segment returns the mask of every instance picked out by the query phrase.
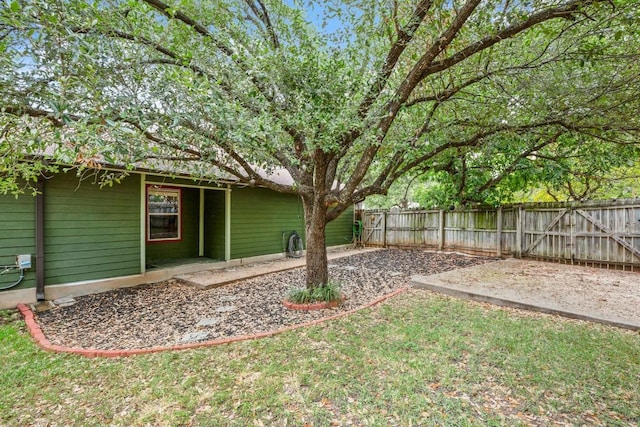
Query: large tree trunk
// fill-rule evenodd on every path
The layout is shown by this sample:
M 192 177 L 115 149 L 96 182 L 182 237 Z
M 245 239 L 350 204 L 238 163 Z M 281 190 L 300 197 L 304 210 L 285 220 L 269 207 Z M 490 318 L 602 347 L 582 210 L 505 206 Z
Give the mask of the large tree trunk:
M 303 197 L 303 202 L 305 215 L 306 237 L 306 286 L 310 289 L 326 285 L 328 281 L 328 264 L 326 246 L 325 233 L 327 208 L 322 197 L 315 196 L 313 197 Z

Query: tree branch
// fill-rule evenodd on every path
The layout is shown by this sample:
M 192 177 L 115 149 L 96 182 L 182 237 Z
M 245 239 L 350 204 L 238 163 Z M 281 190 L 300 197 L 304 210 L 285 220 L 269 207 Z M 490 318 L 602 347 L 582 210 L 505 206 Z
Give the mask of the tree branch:
M 462 61 L 506 39 L 513 37 L 522 32 L 536 25 L 549 20 L 559 18 L 569 18 L 578 13 L 581 8 L 588 5 L 603 2 L 608 0 L 572 0 L 558 7 L 547 9 L 532 15 L 522 22 L 512 25 L 492 36 L 489 36 L 466 47 L 449 57 L 431 64 L 422 71 L 420 78 L 423 79 L 432 74 L 445 70 Z
M 225 44 L 205 27 L 181 11 L 171 8 L 165 3 L 159 0 L 142 0 L 146 3 L 158 11 L 169 19 L 175 19 L 192 28 L 196 33 L 205 38 L 212 41 L 216 48 L 226 56 L 243 72 L 247 74 L 253 84 L 267 101 L 275 108 L 277 107 L 274 97 L 270 92 L 266 84 L 258 78 L 256 74 L 251 72 L 251 68 L 229 47 Z
M 378 144 L 371 144 L 365 151 L 353 172 L 350 180 L 346 185 L 346 191 L 353 192 L 363 179 L 378 151 L 383 139 L 385 138 L 400 109 L 405 103 L 416 86 L 421 80 L 421 74 L 423 69 L 428 66 L 438 54 L 448 46 L 455 37 L 481 1 L 482 0 L 468 0 L 461 9 L 450 26 L 446 29 L 436 43 L 430 47 L 424 55 L 419 59 L 414 67 L 409 72 L 396 91 L 394 97 L 385 105 L 384 110 L 385 114 L 376 127 L 378 131 Z
M 398 28 L 396 41 L 391 47 L 381 69 L 366 95 L 358 108 L 359 115 L 362 119 L 366 116 L 372 104 L 382 91 L 386 84 L 400 57 L 410 43 L 432 5 L 432 0 L 421 0 L 414 10 L 407 24 L 404 28 Z M 394 16 L 396 16 L 397 10 L 397 5 L 395 5 Z M 393 19 L 397 27 L 397 19 Z
M 458 141 L 452 141 L 438 146 L 421 156 L 407 163 L 394 174 L 390 177 L 391 181 L 395 181 L 400 176 L 408 172 L 447 150 L 453 148 L 472 147 L 477 145 L 482 142 L 485 138 L 507 131 L 509 132 L 529 130 L 557 125 L 561 125 L 560 121 L 552 119 L 516 126 L 506 125 L 498 126 L 491 129 L 478 132 L 466 139 Z
M 65 126 L 64 121 L 51 111 L 41 110 L 29 107 L 23 106 L 19 106 L 5 105 L 0 108 L 0 114 L 8 114 L 19 117 L 24 115 L 35 118 L 43 118 L 51 123 L 55 128 L 61 128 Z
M 518 161 L 527 157 L 533 153 L 545 147 L 555 143 L 560 135 L 562 135 L 563 131 L 559 131 L 546 140 L 520 153 L 514 161 L 506 168 L 486 182 L 481 187 L 477 189 L 476 193 L 482 193 L 488 189 L 494 187 L 503 180 L 506 176 L 515 171 L 518 165 Z
M 279 39 L 272 24 L 269 14 L 265 5 L 262 0 L 244 0 L 247 5 L 258 19 L 262 22 L 265 27 L 270 39 L 271 44 L 274 49 L 278 49 L 280 45 Z

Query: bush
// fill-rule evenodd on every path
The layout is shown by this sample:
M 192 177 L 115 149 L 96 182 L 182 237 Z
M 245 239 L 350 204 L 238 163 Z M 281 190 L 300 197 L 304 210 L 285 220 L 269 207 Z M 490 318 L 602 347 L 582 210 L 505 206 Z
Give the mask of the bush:
M 329 302 L 343 299 L 340 290 L 340 286 L 332 281 L 323 286 L 310 289 L 306 288 L 300 289 L 294 289 L 290 291 L 287 296 L 287 300 L 296 304 L 307 304 L 317 302 Z

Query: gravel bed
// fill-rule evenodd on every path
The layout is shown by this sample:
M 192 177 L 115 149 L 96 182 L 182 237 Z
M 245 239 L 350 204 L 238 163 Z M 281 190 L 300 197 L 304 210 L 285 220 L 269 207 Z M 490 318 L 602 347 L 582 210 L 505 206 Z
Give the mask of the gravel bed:
M 330 261 L 330 278 L 339 283 L 347 299 L 341 307 L 314 311 L 298 311 L 285 308 L 281 302 L 289 290 L 303 286 L 305 273 L 303 268 L 252 278 L 209 290 L 201 290 L 174 280 L 115 290 L 76 298 L 75 304 L 36 314 L 36 318 L 47 338 L 54 344 L 74 347 L 104 349 L 130 349 L 156 347 L 219 339 L 277 330 L 287 326 L 308 322 L 364 306 L 371 301 L 408 285 L 410 276 L 415 274 L 428 275 L 496 260 L 491 258 L 412 250 L 387 249 L 359 254 Z

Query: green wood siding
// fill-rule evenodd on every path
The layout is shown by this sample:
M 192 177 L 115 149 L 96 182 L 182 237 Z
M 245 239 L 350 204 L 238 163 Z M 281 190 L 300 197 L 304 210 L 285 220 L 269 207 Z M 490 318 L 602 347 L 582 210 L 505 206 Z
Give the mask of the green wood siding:
M 17 286 L 11 290 L 35 287 L 35 197 L 28 195 L 22 195 L 17 199 L 11 195 L 0 195 L 0 265 L 15 265 L 15 255 L 26 254 L 32 254 L 32 268 L 26 271 L 25 279 Z M 19 273 L 8 273 L 0 276 L 0 288 L 11 284 L 18 280 Z
M 51 285 L 122 276 L 140 273 L 140 211 L 141 199 L 140 176 L 132 175 L 119 184 L 103 189 L 87 181 L 82 182 L 72 173 L 57 175 L 45 182 L 45 285 Z M 235 259 L 283 252 L 289 235 L 294 229 L 304 237 L 303 207 L 299 197 L 256 188 L 233 188 L 231 195 L 231 258 Z M 25 280 L 15 289 L 35 287 L 35 197 L 23 195 L 17 199 L 12 196 L 0 196 L 0 265 L 13 264 L 17 254 L 32 254 L 33 268 L 28 271 Z M 147 261 L 198 257 L 199 189 L 182 187 L 182 240 L 178 242 L 146 243 Z M 206 189 L 205 194 L 205 256 L 224 260 L 225 238 L 225 191 Z M 349 243 L 351 239 L 353 210 L 349 210 L 327 226 L 327 246 Z M 0 287 L 16 280 L 17 276 L 7 279 L 0 277 Z
M 87 280 L 115 277 L 140 273 L 140 176 L 133 175 L 112 187 L 102 188 L 86 181 L 82 182 L 72 173 L 57 175 L 45 183 L 45 284 L 52 285 Z
M 160 261 L 198 257 L 198 238 L 199 216 L 199 189 L 191 188 L 182 188 L 182 237 L 180 241 L 155 242 L 150 242 L 146 244 L 146 261 L 150 264 Z
M 234 188 L 231 194 L 231 258 L 235 259 L 268 254 L 283 253 L 283 233 L 286 240 L 293 229 L 303 236 L 304 231 L 304 215 L 301 200 L 296 196 L 279 193 L 267 189 L 255 188 Z
M 225 191 L 211 191 L 207 190 L 205 193 L 205 256 L 209 258 L 224 260 L 225 250 Z
M 353 205 L 336 219 L 328 224 L 326 228 L 326 242 L 327 246 L 335 246 L 348 244 L 352 242 L 354 211 Z
M 233 190 L 231 194 L 232 213 L 231 226 L 231 255 L 232 259 L 269 254 L 282 253 L 286 247 L 286 241 L 293 230 L 297 231 L 304 239 L 304 212 L 301 200 L 298 196 L 278 193 L 267 189 L 244 188 Z M 350 208 L 340 217 L 327 226 L 327 246 L 346 244 L 351 242 L 353 212 Z

